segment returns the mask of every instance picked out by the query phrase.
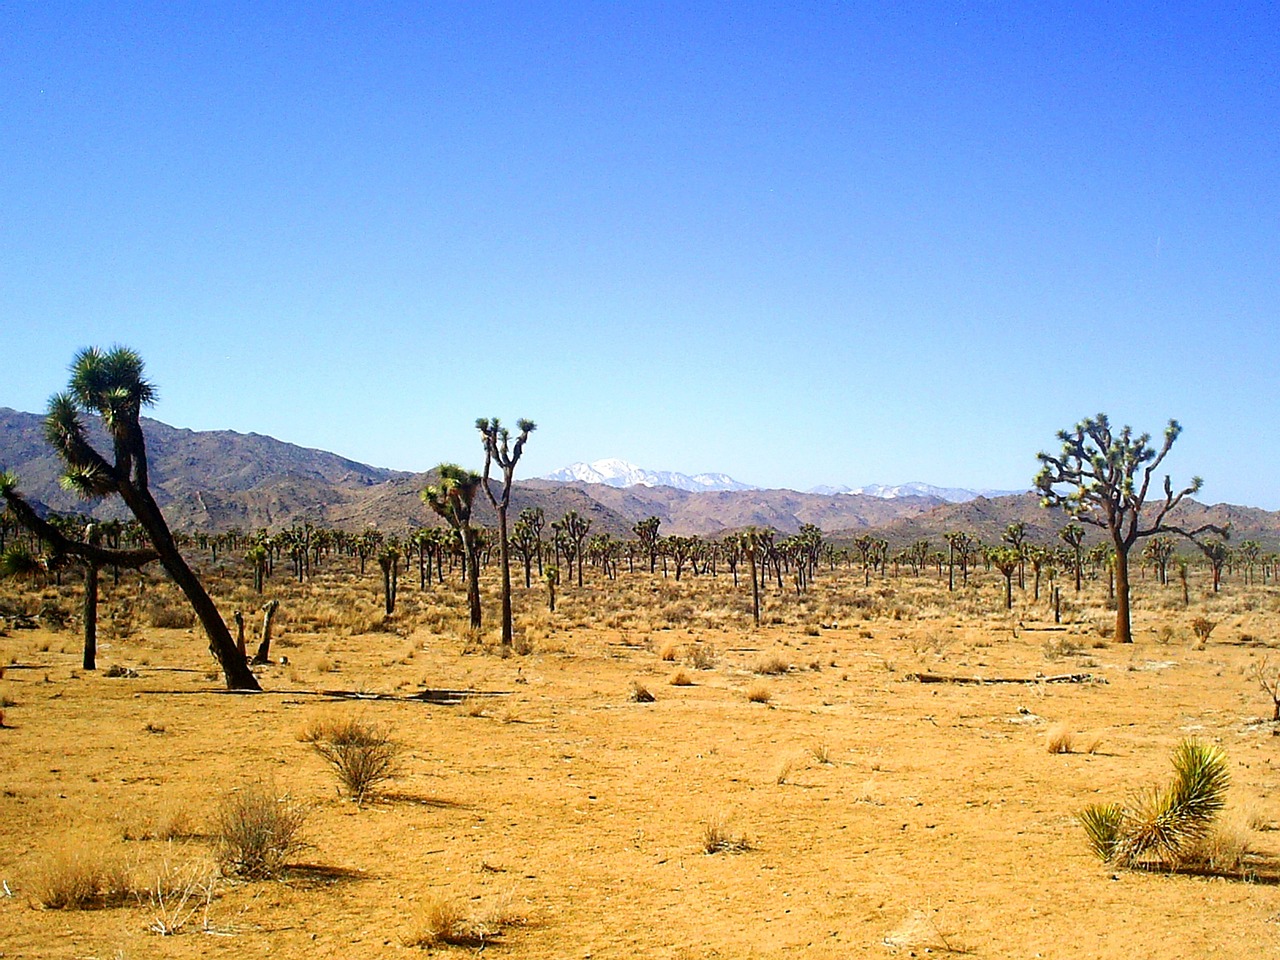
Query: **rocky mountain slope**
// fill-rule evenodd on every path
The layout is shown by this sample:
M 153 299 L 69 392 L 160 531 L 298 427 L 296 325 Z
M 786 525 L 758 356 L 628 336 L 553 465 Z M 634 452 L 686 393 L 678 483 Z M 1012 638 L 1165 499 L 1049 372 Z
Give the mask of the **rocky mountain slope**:
M 419 492 L 435 477 L 367 466 L 323 451 L 300 447 L 264 436 L 223 431 L 190 431 L 145 419 L 153 490 L 175 530 L 273 529 L 307 520 L 354 531 L 371 525 L 391 533 L 440 522 L 419 500 Z M 961 528 L 991 543 L 1011 521 L 1026 522 L 1030 541 L 1054 544 L 1065 517 L 1042 510 L 1033 494 L 949 503 L 939 497 L 838 495 L 757 489 L 696 492 L 665 486 L 616 487 L 601 483 L 525 480 L 513 490 L 512 515 L 527 506 L 541 507 L 549 523 L 571 509 L 592 519 L 592 531 L 628 538 L 635 523 L 651 515 L 661 518 L 663 533 L 714 537 L 750 526 L 767 527 L 789 535 L 807 522 L 818 525 L 834 539 L 846 541 L 872 530 L 896 546 L 927 538 L 940 547 L 944 533 Z M 60 463 L 43 438 L 42 417 L 0 407 L 0 469 L 14 470 L 27 497 L 52 510 L 87 512 L 103 518 L 127 515 L 119 501 L 84 502 L 59 487 Z M 1233 541 L 1257 539 L 1269 550 L 1280 549 L 1280 514 L 1253 508 L 1187 503 L 1178 518 L 1191 527 L 1204 522 L 1231 523 Z M 492 509 L 482 495 L 476 500 L 476 519 L 485 526 L 495 525 Z

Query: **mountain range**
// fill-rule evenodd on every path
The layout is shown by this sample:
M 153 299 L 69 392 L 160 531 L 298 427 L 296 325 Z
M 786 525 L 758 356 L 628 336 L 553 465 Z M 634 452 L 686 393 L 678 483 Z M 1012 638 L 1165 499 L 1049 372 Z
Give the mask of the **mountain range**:
M 671 471 L 649 470 L 621 458 L 607 458 L 587 463 L 579 462 L 542 476 L 538 479 L 569 483 L 603 484 L 619 488 L 638 486 L 654 487 L 663 486 L 690 492 L 758 490 L 757 486 L 741 482 L 723 473 L 702 473 L 694 475 Z M 888 499 L 907 497 L 926 497 L 949 502 L 964 502 L 981 497 L 989 498 L 1017 494 L 1024 491 L 984 489 L 976 490 L 936 486 L 919 482 L 894 485 L 874 484 L 861 487 L 835 486 L 818 486 L 806 491 L 812 494 L 832 496 L 849 494 Z
M 513 491 L 512 514 L 526 507 L 541 507 L 549 523 L 573 509 L 592 521 L 592 531 L 630 538 L 635 523 L 652 515 L 662 520 L 661 533 L 715 537 L 749 526 L 771 528 L 787 535 L 812 522 L 838 542 L 873 530 L 896 546 L 925 538 L 938 544 L 944 531 L 963 529 L 992 542 L 1010 521 L 1026 522 L 1030 540 L 1053 543 L 1066 518 L 1041 508 L 1034 494 L 988 497 L 977 494 L 958 503 L 908 484 L 893 490 L 892 496 L 850 491 L 834 494 L 753 488 L 707 489 L 705 483 L 737 483 L 730 478 L 703 473 L 703 486 L 692 490 L 655 482 L 654 477 L 681 476 L 641 470 L 653 482 L 620 487 L 603 481 L 531 479 L 517 482 Z M 305 521 L 351 530 L 374 526 L 391 533 L 440 523 L 419 498 L 420 489 L 438 479 L 431 473 L 413 473 L 369 466 L 323 451 L 305 448 L 256 434 L 179 429 L 145 418 L 152 492 L 174 529 L 190 532 L 284 527 Z M 57 484 L 63 466 L 44 439 L 42 416 L 0 407 L 0 467 L 18 474 L 20 490 L 41 509 L 85 512 L 101 518 L 128 516 L 119 500 L 84 502 Z M 1253 508 L 1186 502 L 1179 510 L 1184 523 L 1231 523 L 1234 540 L 1257 539 L 1268 550 L 1280 549 L 1280 514 Z M 476 497 L 476 522 L 491 527 L 497 521 L 484 495 Z M 96 424 L 90 434 L 100 450 L 110 449 Z

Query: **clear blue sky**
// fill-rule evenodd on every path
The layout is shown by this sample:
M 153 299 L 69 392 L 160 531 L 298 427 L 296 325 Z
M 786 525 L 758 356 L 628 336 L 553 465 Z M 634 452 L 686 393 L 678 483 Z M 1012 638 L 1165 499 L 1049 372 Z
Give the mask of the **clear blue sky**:
M 1099 411 L 1157 435 L 1171 416 L 1186 429 L 1168 464 L 1176 482 L 1204 475 L 1204 499 L 1279 508 L 1280 10 L 1274 3 L 563 3 L 44 3 L 6 3 L 0 16 L 0 314 L 5 357 L 0 404 L 39 413 L 80 346 L 121 342 L 141 351 L 162 398 L 152 414 L 176 426 L 263 433 L 382 466 L 419 470 L 446 459 L 479 466 L 478 415 L 538 420 L 520 476 L 609 455 L 685 473 L 716 469 L 770 487 L 912 481 L 1004 488 L 1026 487 L 1057 430 Z

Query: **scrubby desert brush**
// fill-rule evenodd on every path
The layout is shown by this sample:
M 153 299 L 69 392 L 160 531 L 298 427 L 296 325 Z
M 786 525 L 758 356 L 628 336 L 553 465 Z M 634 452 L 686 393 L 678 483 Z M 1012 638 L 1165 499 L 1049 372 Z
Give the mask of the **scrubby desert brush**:
M 746 852 L 752 850 L 752 845 L 745 835 L 738 834 L 733 831 L 731 818 L 722 813 L 712 814 L 704 823 L 701 832 L 701 849 L 708 855 L 724 852 L 735 853 Z
M 343 791 L 359 805 L 380 785 L 396 776 L 404 746 L 392 738 L 389 728 L 353 717 L 340 720 L 317 722 L 304 729 L 301 739 L 311 744 L 314 750 L 333 767 Z
M 1078 814 L 1091 848 L 1099 858 L 1122 866 L 1133 867 L 1152 864 L 1173 867 L 1183 864 L 1199 842 L 1211 832 L 1224 806 L 1230 778 L 1225 753 L 1218 747 L 1190 737 L 1180 743 L 1173 753 L 1174 779 L 1166 786 L 1146 788 L 1129 806 L 1115 803 L 1090 805 Z
M 745 693 L 746 698 L 749 702 L 767 704 L 772 700 L 772 693 L 768 686 L 761 681 L 755 681 L 747 689 Z
M 718 658 L 718 654 L 714 645 L 705 641 L 689 645 L 686 654 L 688 664 L 698 670 L 711 670 L 715 668 Z
M 308 807 L 285 795 L 280 795 L 269 784 L 255 783 L 228 795 L 215 813 L 213 828 L 218 860 L 224 874 L 255 880 L 271 879 L 282 873 L 289 858 L 305 846 L 301 831 L 309 813 Z
M 406 946 L 426 948 L 442 945 L 474 948 L 480 950 L 502 936 L 506 929 L 523 925 L 526 921 L 524 914 L 516 906 L 514 896 L 508 892 L 486 910 L 472 912 L 460 898 L 443 895 L 432 896 L 425 905 L 421 925 L 403 941 Z
M 31 886 L 38 903 L 49 909 L 70 910 L 93 909 L 117 906 L 133 900 L 135 892 L 133 867 L 123 850 L 109 845 L 93 846 L 80 842 L 62 843 L 58 850 L 47 858 L 38 870 Z
M 1060 722 L 1051 726 L 1046 734 L 1046 747 L 1048 752 L 1052 754 L 1095 754 L 1102 743 L 1099 737 L 1083 735 L 1073 732 L 1070 726 Z
M 787 674 L 791 668 L 789 663 L 784 659 L 778 656 L 771 656 L 763 659 L 756 664 L 754 668 L 754 672 L 759 675 L 779 676 Z
M 669 683 L 673 686 L 690 686 L 694 684 L 693 678 L 685 669 L 678 669 L 671 677 Z

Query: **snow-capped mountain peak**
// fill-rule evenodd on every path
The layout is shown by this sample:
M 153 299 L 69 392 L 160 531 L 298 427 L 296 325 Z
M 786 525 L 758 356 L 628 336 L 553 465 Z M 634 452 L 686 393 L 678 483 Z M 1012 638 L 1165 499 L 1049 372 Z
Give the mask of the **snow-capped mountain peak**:
M 980 496 L 989 498 L 1019 493 L 1023 491 L 1014 491 L 989 489 L 973 490 L 962 488 L 939 487 L 919 481 L 894 485 L 874 484 L 858 487 L 836 486 L 824 486 L 811 489 L 809 492 L 827 495 L 861 495 L 889 499 L 913 496 L 931 497 L 954 503 L 965 502 L 975 499 Z
M 691 475 L 670 471 L 656 471 L 643 468 L 621 458 L 607 458 L 587 463 L 579 462 L 545 475 L 541 479 L 562 482 L 598 483 L 616 487 L 643 486 L 667 486 L 694 492 L 726 490 L 747 490 L 756 488 L 720 473 L 706 473 Z

